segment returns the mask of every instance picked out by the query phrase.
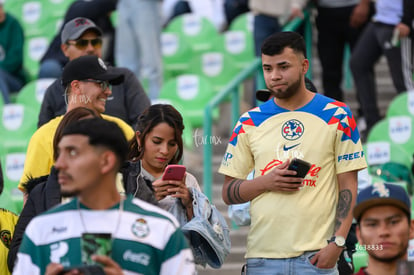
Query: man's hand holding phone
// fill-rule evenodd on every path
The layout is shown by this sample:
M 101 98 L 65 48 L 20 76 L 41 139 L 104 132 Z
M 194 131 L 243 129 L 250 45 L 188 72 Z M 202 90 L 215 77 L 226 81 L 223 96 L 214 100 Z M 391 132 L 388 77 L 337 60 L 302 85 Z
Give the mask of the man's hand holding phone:
M 296 171 L 297 172 L 296 175 L 287 175 L 288 177 L 292 177 L 305 178 L 311 167 L 311 164 L 305 161 L 300 159 L 295 158 L 291 160 L 289 166 L 288 165 L 288 170 Z
M 300 190 L 302 186 L 303 178 L 305 177 L 311 166 L 309 163 L 296 159 L 291 159 L 293 160 L 288 160 L 280 164 L 273 168 L 270 172 L 263 176 L 265 181 L 265 189 L 269 191 L 280 192 L 295 192 Z

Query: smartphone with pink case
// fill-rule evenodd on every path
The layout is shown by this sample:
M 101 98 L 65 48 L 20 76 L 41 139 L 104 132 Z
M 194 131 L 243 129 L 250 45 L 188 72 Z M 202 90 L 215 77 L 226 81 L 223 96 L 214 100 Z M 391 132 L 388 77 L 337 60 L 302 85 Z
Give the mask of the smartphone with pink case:
M 186 171 L 186 167 L 183 165 L 168 165 L 165 170 L 163 175 L 162 180 L 174 180 L 181 181 L 184 177 Z

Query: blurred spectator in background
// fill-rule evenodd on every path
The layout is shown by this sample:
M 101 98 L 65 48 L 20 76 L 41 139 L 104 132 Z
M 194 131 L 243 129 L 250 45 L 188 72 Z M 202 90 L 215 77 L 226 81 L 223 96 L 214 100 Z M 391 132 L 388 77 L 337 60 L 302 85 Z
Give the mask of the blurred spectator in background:
M 124 75 L 124 82 L 112 87 L 113 93 L 107 100 L 105 114 L 111 115 L 122 119 L 127 123 L 132 126 L 141 112 L 149 106 L 150 102 L 146 94 L 138 80 L 132 72 L 128 69 L 108 66 L 113 70 L 120 74 Z M 90 55 L 101 57 L 102 53 L 102 31 L 90 20 L 86 18 L 80 17 L 72 20 L 66 23 L 62 31 L 62 42 L 61 49 L 66 57 L 71 61 L 81 56 Z M 48 87 L 44 96 L 39 117 L 38 128 L 57 116 L 65 114 L 67 108 L 64 96 L 65 92 L 60 79 L 58 79 Z
M 369 5 L 357 5 L 361 0 L 316 0 L 317 11 L 316 24 L 318 32 L 317 48 L 322 67 L 322 82 L 325 95 L 339 101 L 344 101 L 343 96 L 343 91 L 341 87 L 342 82 L 344 54 L 345 50 L 345 45 L 349 44 L 351 50 L 353 49 L 362 30 L 369 17 L 370 11 Z
M 142 82 L 148 82 L 148 94 L 151 100 L 157 99 L 162 85 L 163 77 L 162 63 L 161 42 L 162 19 L 161 12 L 161 0 L 119 0 L 117 8 L 118 14 L 118 20 L 116 32 L 115 52 L 116 62 L 118 66 L 129 68 Z
M 25 83 L 25 76 L 23 68 L 23 51 L 24 37 L 23 30 L 19 22 L 10 14 L 5 11 L 3 5 L 6 0 L 0 0 L 0 89 L 5 103 L 10 103 L 10 99 L 9 96 L 10 92 L 16 92 L 20 90 Z
M 64 55 L 62 51 L 62 45 L 66 42 L 61 40 L 61 35 L 64 25 L 68 22 L 77 17 L 84 17 L 94 21 L 99 28 L 103 31 L 102 36 L 109 41 L 108 42 L 104 52 L 103 59 L 113 65 L 114 63 L 113 48 L 115 31 L 110 18 L 110 13 L 116 9 L 117 0 L 77 0 L 72 3 L 66 12 L 62 26 L 59 32 L 55 36 L 41 60 L 39 71 L 39 78 L 57 78 L 61 75 L 63 66 L 69 61 L 67 56 Z
M 178 16 L 187 13 L 191 13 L 192 11 L 189 2 L 186 0 L 169 0 L 171 1 L 166 0 L 169 3 L 164 5 L 168 5 L 168 11 L 164 10 L 164 15 L 167 19 L 167 22 L 164 24 L 167 25 L 173 19 Z
M 224 10 L 226 18 L 227 24 L 229 26 L 230 26 L 234 19 L 238 16 L 246 12 L 250 11 L 248 4 L 248 0 L 224 0 Z
M 264 40 L 273 33 L 282 31 L 283 24 L 296 17 L 303 17 L 302 9 L 303 9 L 307 1 L 305 0 L 280 0 L 276 1 L 272 0 L 249 0 L 249 7 L 254 15 L 254 34 L 255 52 L 256 56 L 261 56 L 261 46 Z
M 17 223 L 18 217 L 17 215 L 5 209 L 0 208 L 0 230 L 1 234 L 0 243 L 0 274 L 4 275 L 8 275 L 10 274 L 6 264 L 7 262 L 8 253 L 10 246 L 14 230 L 15 224 Z M 2 172 L 1 163 L 0 164 L 0 195 L 2 194 L 4 183 Z
M 202 17 L 204 17 L 211 21 L 215 26 L 218 32 L 224 31 L 226 24 L 225 6 L 224 0 L 209 0 L 205 1 L 193 0 L 165 0 L 163 4 L 163 13 L 164 21 L 163 25 L 167 25 L 171 20 L 180 15 L 187 13 L 193 13 Z
M 361 106 L 362 112 L 365 118 L 368 132 L 381 117 L 378 108 L 377 101 L 374 66 L 383 54 L 386 57 L 393 83 L 398 93 L 414 89 L 413 80 L 412 51 L 412 42 L 409 36 L 413 18 L 414 1 L 408 0 L 391 0 L 376 0 L 375 13 L 372 21 L 366 26 L 353 50 L 350 62 L 350 65 Z M 371 2 L 368 0 L 361 0 L 360 5 L 368 6 Z

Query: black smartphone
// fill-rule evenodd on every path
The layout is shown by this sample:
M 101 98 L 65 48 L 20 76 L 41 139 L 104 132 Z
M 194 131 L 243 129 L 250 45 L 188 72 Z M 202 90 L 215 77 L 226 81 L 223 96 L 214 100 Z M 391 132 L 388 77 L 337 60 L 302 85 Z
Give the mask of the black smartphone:
M 297 177 L 304 178 L 309 171 L 311 167 L 311 164 L 303 160 L 297 158 L 293 158 L 295 159 L 292 159 L 289 165 L 288 170 L 293 170 L 297 172 L 297 174 L 295 175 L 288 175 L 288 177 Z

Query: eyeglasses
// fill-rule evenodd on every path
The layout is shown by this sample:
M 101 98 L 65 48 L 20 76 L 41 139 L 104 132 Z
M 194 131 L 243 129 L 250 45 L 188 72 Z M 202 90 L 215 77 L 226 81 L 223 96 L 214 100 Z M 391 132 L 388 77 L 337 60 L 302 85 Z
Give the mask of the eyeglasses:
M 111 90 L 112 85 L 107 81 L 96 80 L 92 79 L 88 79 L 84 80 L 80 80 L 83 82 L 88 82 L 95 83 L 99 84 L 101 89 L 103 90 L 101 91 L 106 91 L 107 89 Z
M 70 43 L 70 41 L 66 42 L 66 44 L 75 46 L 77 48 L 80 50 L 82 50 L 86 49 L 90 42 L 93 48 L 98 49 L 100 49 L 102 46 L 102 39 L 100 38 L 96 38 L 94 39 L 89 40 L 87 39 L 82 39 L 74 40 L 74 42 Z

